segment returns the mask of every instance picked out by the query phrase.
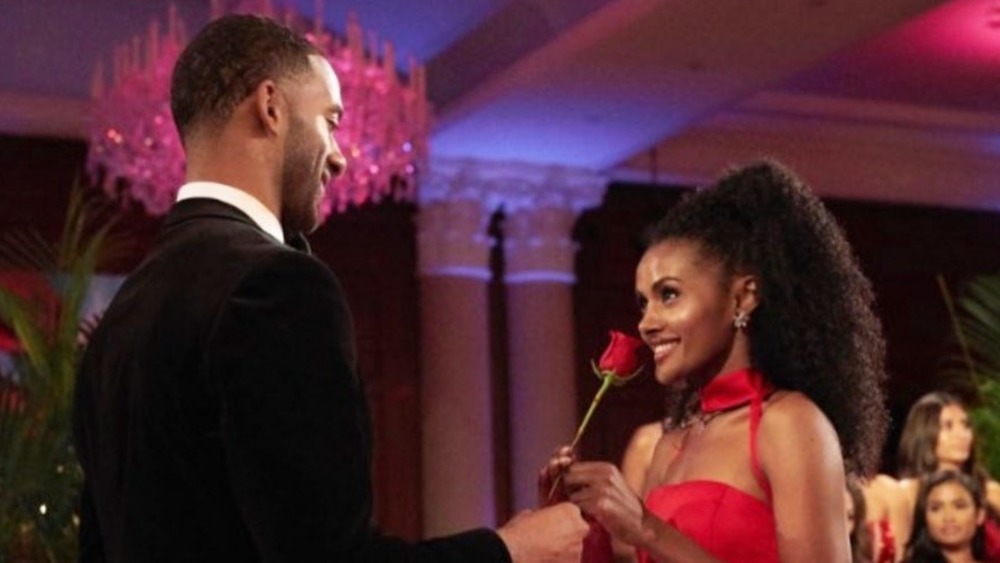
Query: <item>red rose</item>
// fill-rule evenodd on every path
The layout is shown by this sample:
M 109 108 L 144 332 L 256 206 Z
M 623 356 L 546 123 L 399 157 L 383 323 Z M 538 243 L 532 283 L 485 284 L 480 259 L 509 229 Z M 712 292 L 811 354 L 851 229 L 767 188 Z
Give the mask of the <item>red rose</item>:
M 639 348 L 643 346 L 643 342 L 638 339 L 617 331 L 610 331 L 609 335 L 611 339 L 598 364 L 591 361 L 593 373 L 602 383 L 582 421 L 571 447 L 576 446 L 596 407 L 604 395 L 611 386 L 621 386 L 635 378 L 640 373 L 641 363 L 637 354 Z
M 617 331 L 609 331 L 610 341 L 597 364 L 591 361 L 593 372 L 601 382 L 600 386 L 581 422 L 569 448 L 575 449 L 599 403 L 610 387 L 623 385 L 638 375 L 641 365 L 637 352 L 643 345 L 642 341 L 638 339 Z M 552 484 L 548 495 L 550 501 L 562 478 L 561 473 Z
M 610 372 L 619 378 L 631 376 L 641 365 L 637 352 L 644 345 L 642 341 L 638 339 L 617 331 L 610 331 L 610 342 L 601 357 L 597 367 L 600 372 Z

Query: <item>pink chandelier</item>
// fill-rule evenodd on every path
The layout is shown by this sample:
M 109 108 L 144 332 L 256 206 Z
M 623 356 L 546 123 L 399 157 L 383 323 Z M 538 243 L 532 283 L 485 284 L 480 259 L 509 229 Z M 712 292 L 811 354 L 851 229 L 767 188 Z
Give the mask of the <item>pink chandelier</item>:
M 379 58 L 375 34 L 370 34 L 366 49 L 365 34 L 353 14 L 349 19 L 344 39 L 328 33 L 323 27 L 320 0 L 312 22 L 289 8 L 276 11 L 269 0 L 248 0 L 230 8 L 221 0 L 212 0 L 212 19 L 227 13 L 255 13 L 271 17 L 302 33 L 327 57 L 339 78 L 349 118 L 344 120 L 336 137 L 348 161 L 347 174 L 329 183 L 320 211 L 324 220 L 331 211 L 388 199 L 413 201 L 418 173 L 426 168 L 431 108 L 425 96 L 425 68 L 410 59 L 408 80 L 402 82 L 396 72 L 393 45 L 385 41 Z M 106 78 L 102 63 L 97 66 L 93 80 L 87 170 L 112 199 L 139 204 L 150 215 L 159 216 L 167 212 L 184 180 L 184 154 L 171 116 L 169 95 L 172 67 L 186 43 L 186 29 L 171 5 L 165 33 L 156 21 L 151 23 L 146 38 L 137 37 L 115 49 L 110 76 Z

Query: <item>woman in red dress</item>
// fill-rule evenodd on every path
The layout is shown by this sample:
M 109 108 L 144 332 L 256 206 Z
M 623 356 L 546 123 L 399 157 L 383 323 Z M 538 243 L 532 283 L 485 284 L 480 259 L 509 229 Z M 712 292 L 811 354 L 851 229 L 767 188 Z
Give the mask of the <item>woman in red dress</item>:
M 622 560 L 842 563 L 851 559 L 845 516 L 845 470 L 866 474 L 878 457 L 887 421 L 882 394 L 884 347 L 880 325 L 871 309 L 873 293 L 839 227 L 819 200 L 792 173 L 767 161 L 732 172 L 712 187 L 688 195 L 652 229 L 647 249 L 636 270 L 636 291 L 641 312 L 638 332 L 653 351 L 656 379 L 671 390 L 674 398 L 670 421 L 654 450 L 641 495 L 635 495 L 613 463 L 577 461 L 567 447 L 560 450 L 540 473 L 541 490 L 563 472 L 561 494 L 576 504 L 621 546 L 616 555 Z M 607 544 L 594 535 L 585 550 L 585 560 L 610 560 Z

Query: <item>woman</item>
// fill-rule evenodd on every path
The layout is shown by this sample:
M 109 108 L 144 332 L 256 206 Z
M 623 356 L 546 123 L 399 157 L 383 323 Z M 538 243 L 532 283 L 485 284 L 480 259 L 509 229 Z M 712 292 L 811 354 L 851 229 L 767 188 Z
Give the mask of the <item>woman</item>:
M 915 506 L 917 502 L 920 479 L 934 472 L 944 470 L 960 471 L 975 478 L 986 494 L 987 505 L 992 516 L 987 524 L 988 539 L 987 544 L 988 559 L 1000 561 L 1000 536 L 995 517 L 1000 508 L 1000 484 L 990 478 L 977 461 L 974 434 L 965 406 L 957 396 L 942 392 L 932 392 L 920 398 L 910 409 L 901 435 L 897 459 L 900 477 L 898 481 L 881 474 L 870 483 L 865 492 L 869 504 L 881 507 L 869 514 L 869 521 L 879 529 L 890 532 L 895 538 L 899 560 L 903 554 L 902 545 L 910 538 Z
M 911 499 L 916 499 L 919 478 L 931 472 L 950 469 L 963 472 L 979 480 L 986 493 L 987 500 L 995 511 L 1000 511 L 1000 484 L 990 478 L 977 459 L 974 432 L 963 402 L 956 396 L 942 392 L 934 392 L 924 396 L 911 407 L 900 440 L 898 456 L 900 483 Z
M 792 174 L 774 163 L 759 163 L 728 174 L 712 187 L 688 195 L 655 226 L 636 272 L 636 290 L 641 311 L 639 333 L 653 351 L 656 380 L 674 391 L 671 422 L 658 443 L 644 481 L 642 500 L 630 490 L 615 465 L 601 462 L 576 462 L 568 448 L 561 449 L 541 472 L 541 490 L 564 471 L 562 493 L 643 561 L 841 562 L 850 560 L 844 503 L 845 471 L 867 472 L 878 455 L 886 423 L 881 391 L 884 351 L 880 325 L 871 310 L 872 292 L 838 226 L 819 200 Z
M 905 562 L 910 563 L 974 563 L 984 560 L 983 538 L 983 523 L 986 515 L 982 488 L 977 480 L 960 471 L 946 470 L 929 475 L 922 480 L 918 493 L 914 517 L 913 535 L 907 545 Z

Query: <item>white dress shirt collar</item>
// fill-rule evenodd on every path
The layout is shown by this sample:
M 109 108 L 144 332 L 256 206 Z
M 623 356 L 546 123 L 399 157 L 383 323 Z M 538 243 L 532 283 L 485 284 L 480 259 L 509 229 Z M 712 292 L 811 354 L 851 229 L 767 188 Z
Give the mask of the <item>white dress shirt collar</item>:
M 277 217 L 257 199 L 245 191 L 221 183 L 204 181 L 195 181 L 182 185 L 177 196 L 177 201 L 196 198 L 205 198 L 217 200 L 232 206 L 246 214 L 265 232 L 284 244 L 284 237 L 283 230 Z

